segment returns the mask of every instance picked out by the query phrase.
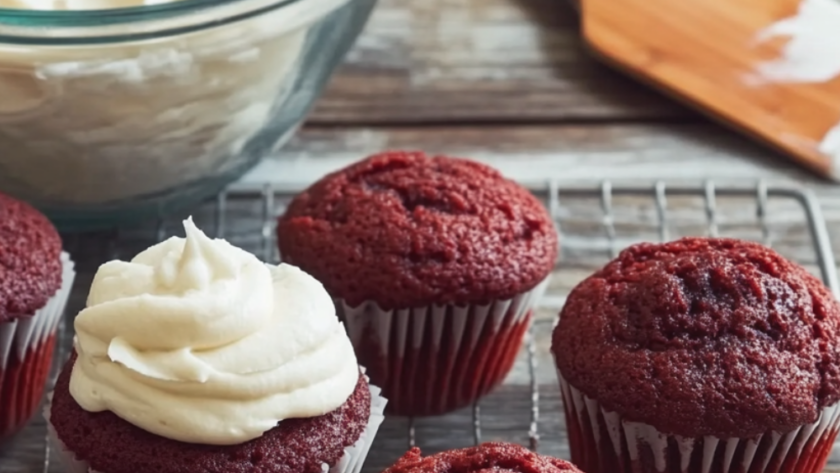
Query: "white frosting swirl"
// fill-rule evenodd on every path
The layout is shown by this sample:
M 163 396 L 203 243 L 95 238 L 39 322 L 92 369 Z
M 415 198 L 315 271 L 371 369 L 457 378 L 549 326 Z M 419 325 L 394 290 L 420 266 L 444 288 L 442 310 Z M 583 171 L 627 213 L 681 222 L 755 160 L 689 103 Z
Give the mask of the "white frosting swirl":
M 70 393 L 83 409 L 91 412 L 108 411 L 151 433 L 183 442 L 219 445 L 238 444 L 258 437 L 284 419 L 319 416 L 338 408 L 350 397 L 358 381 L 359 370 L 352 346 L 323 286 L 306 273 L 290 265 L 268 266 L 249 253 L 220 240 L 209 239 L 189 220 L 185 221 L 186 239 L 174 237 L 138 254 L 131 262 L 111 261 L 101 266 L 95 275 L 86 307 L 75 320 L 77 358 L 70 381 Z

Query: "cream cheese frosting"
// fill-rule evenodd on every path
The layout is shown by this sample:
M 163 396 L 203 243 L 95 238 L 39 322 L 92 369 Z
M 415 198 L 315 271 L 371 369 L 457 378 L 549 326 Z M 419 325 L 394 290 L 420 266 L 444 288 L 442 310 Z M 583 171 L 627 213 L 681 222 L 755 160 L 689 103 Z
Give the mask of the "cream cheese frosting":
M 173 237 L 138 254 L 131 262 L 111 261 L 101 266 L 95 275 L 86 306 L 75 320 L 77 358 L 70 381 L 70 393 L 83 409 L 92 412 L 109 411 L 144 430 L 176 441 L 217 445 L 238 444 L 258 437 L 284 419 L 318 416 L 340 407 L 354 391 L 359 378 L 359 367 L 350 341 L 336 316 L 333 302 L 321 284 L 298 268 L 284 264 L 273 266 L 260 262 L 255 256 L 222 240 L 208 238 L 190 220 L 185 221 L 186 238 Z

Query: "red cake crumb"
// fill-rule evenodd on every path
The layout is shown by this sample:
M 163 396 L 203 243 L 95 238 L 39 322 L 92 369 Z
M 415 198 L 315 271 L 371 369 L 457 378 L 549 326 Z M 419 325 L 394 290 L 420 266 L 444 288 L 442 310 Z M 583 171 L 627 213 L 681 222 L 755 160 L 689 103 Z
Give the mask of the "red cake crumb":
M 323 178 L 293 200 L 278 226 L 278 244 L 285 261 L 300 267 L 323 283 L 331 294 L 355 306 L 367 300 L 374 300 L 384 309 L 426 306 L 432 304 L 474 304 L 506 299 L 532 289 L 550 273 L 557 255 L 558 238 L 551 219 L 542 204 L 525 189 L 485 165 L 465 160 L 439 156 L 431 158 L 420 152 L 388 152 L 371 157 Z
M 102 473 L 322 473 L 322 464 L 335 465 L 343 456 L 345 448 L 356 443 L 367 425 L 370 415 L 371 396 L 367 381 L 361 376 L 354 392 L 343 406 L 321 417 L 285 420 L 259 438 L 242 444 L 230 446 L 217 446 L 190 444 L 167 439 L 147 432 L 121 419 L 111 412 L 90 413 L 82 409 L 69 393 L 69 382 L 75 355 L 65 366 L 57 382 L 51 408 L 50 420 L 60 439 L 77 458 L 90 464 L 92 469 Z
M 690 437 L 706 436 L 747 438 L 773 430 L 783 433 L 816 420 L 822 409 L 840 400 L 840 307 L 828 289 L 807 271 L 759 244 L 729 239 L 689 238 L 666 244 L 640 244 L 632 247 L 571 291 L 553 336 L 553 352 L 559 369 L 567 382 L 625 419 L 652 425 L 662 432 Z
M 422 458 L 420 449 L 415 447 L 398 460 L 396 464 L 387 469 L 384 473 L 529 473 L 557 473 L 562 472 L 581 473 L 574 465 L 563 460 L 537 454 L 521 446 L 508 443 L 485 443 L 479 446 L 443 452 Z
M 0 323 L 32 315 L 44 306 L 60 287 L 62 270 L 60 256 L 62 243 L 57 231 L 45 216 L 27 204 L 0 193 Z

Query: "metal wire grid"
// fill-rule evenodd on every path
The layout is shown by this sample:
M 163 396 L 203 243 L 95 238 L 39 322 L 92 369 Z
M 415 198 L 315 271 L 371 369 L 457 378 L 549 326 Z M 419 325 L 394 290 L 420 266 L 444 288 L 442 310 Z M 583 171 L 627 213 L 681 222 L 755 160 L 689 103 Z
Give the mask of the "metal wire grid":
M 769 198 L 785 198 L 796 202 L 800 206 L 806 220 L 818 267 L 823 280 L 835 295 L 840 294 L 840 288 L 826 225 L 817 198 L 809 191 L 804 189 L 770 186 L 763 182 L 743 187 L 721 187 L 710 181 L 694 186 L 668 186 L 663 181 L 649 185 L 619 185 L 607 181 L 594 185 L 585 185 L 553 179 L 542 182 L 523 184 L 543 199 L 561 235 L 561 243 L 564 237 L 561 216 L 563 203 L 561 196 L 599 199 L 602 216 L 600 224 L 607 240 L 609 257 L 614 258 L 621 249 L 617 236 L 614 198 L 628 196 L 652 198 L 655 204 L 657 233 L 660 241 L 668 241 L 671 237 L 668 207 L 668 198 L 674 196 L 689 196 L 703 198 L 706 226 L 706 236 L 719 236 L 718 197 L 747 197 L 755 200 L 756 224 L 760 227 L 763 243 L 769 247 L 772 243 L 767 211 Z M 260 241 L 258 255 L 266 261 L 279 262 L 279 256 L 274 239 L 276 219 L 284 210 L 286 203 L 299 191 L 300 187 L 277 187 L 266 183 L 261 188 L 247 187 L 234 187 L 218 195 L 214 202 L 215 226 L 212 233 L 218 238 L 224 238 L 228 232 L 229 201 L 234 198 L 259 198 L 261 210 Z M 537 359 L 534 332 L 530 328 L 526 340 L 530 394 L 529 445 L 534 452 L 539 448 L 540 394 L 537 376 Z M 482 442 L 482 420 L 480 403 L 476 402 L 472 407 L 472 427 L 473 439 L 476 444 Z M 559 311 L 565 301 L 564 296 L 547 296 L 540 303 L 541 307 Z M 415 425 L 412 418 L 408 423 L 406 437 L 409 447 L 416 444 Z M 161 241 L 168 236 L 165 221 L 158 221 L 155 240 Z M 119 233 L 110 238 L 112 256 L 117 256 L 119 249 Z M 49 447 L 45 446 L 44 473 L 49 471 Z M 63 346 L 58 349 L 58 359 L 65 359 L 69 347 Z M 59 330 L 66 330 L 63 323 Z

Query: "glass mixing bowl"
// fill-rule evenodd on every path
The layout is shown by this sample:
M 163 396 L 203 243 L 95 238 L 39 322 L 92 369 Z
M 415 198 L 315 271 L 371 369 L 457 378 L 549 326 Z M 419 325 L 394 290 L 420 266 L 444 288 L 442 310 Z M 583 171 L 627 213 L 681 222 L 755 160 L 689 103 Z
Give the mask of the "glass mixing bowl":
M 52 11 L 0 9 L 0 190 L 30 202 L 45 212 L 63 231 L 97 228 L 158 216 L 192 205 L 218 192 L 289 139 L 323 89 L 331 73 L 357 37 L 377 0 L 181 0 L 171 3 L 106 10 Z M 71 8 L 74 0 L 62 0 Z

